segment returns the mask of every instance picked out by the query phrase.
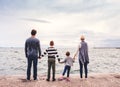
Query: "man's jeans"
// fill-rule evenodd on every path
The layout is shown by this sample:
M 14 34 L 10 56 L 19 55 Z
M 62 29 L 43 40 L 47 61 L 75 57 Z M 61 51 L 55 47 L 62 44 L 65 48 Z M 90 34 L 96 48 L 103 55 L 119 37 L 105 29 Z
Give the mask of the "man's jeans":
M 27 71 L 27 80 L 30 80 L 31 72 L 31 68 L 33 62 L 33 77 L 35 81 L 37 78 L 37 67 L 38 57 L 33 56 L 35 57 L 33 57 L 31 56 L 27 58 L 28 62 Z

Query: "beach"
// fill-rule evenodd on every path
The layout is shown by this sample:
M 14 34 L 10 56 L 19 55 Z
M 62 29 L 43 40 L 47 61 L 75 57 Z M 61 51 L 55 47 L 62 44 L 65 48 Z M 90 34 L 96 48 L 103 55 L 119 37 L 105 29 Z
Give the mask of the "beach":
M 0 87 L 120 87 L 120 73 L 111 73 L 107 74 L 90 74 L 88 78 L 86 80 L 85 78 L 81 79 L 80 80 L 79 75 L 73 74 L 71 74 L 70 79 L 70 81 L 66 81 L 66 80 L 59 81 L 58 78 L 61 76 L 59 75 L 56 76 L 56 81 L 52 82 L 54 81 L 51 81 L 47 82 L 46 80 L 46 76 L 44 75 L 40 75 L 39 74 L 38 79 L 39 80 L 35 81 L 31 79 L 31 81 L 27 81 L 24 75 L 18 75 L 6 76 L 2 75 L 4 76 L 0 76 Z
M 47 69 L 48 65 L 47 64 L 47 57 L 43 58 L 42 59 L 38 61 L 38 81 L 35 81 L 31 78 L 31 81 L 26 81 L 26 76 L 27 60 L 26 60 L 23 48 L 0 48 L 0 87 L 120 87 L 120 67 L 119 69 L 120 63 L 120 49 L 90 49 L 89 52 L 90 58 L 90 62 L 88 66 L 88 79 L 80 79 L 79 76 L 79 63 L 77 59 L 76 59 L 74 64 L 71 69 L 70 76 L 70 82 L 66 81 L 67 80 L 59 81 L 58 80 L 58 79 L 61 75 L 62 71 L 63 73 L 64 64 L 59 64 L 56 58 L 56 81 L 54 82 L 51 81 L 49 82 L 46 81 Z M 63 49 L 58 49 L 60 55 L 62 59 L 60 60 L 64 60 L 64 55 L 62 54 L 69 50 L 71 51 L 71 56 L 75 51 L 75 49 L 71 48 L 61 48 Z M 31 76 L 32 78 L 32 73 L 33 73 L 31 69 Z M 45 50 L 44 48 L 43 50 Z

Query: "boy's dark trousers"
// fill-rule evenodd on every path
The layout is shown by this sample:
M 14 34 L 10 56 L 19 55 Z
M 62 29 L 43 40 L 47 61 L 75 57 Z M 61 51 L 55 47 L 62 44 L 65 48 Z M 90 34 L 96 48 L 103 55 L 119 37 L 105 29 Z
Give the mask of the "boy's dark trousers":
M 27 58 L 28 62 L 27 71 L 27 80 L 30 80 L 31 71 L 32 61 L 33 63 L 33 77 L 35 81 L 37 78 L 37 67 L 38 57 L 36 56 L 32 57 L 34 56 L 31 56 Z
M 88 63 L 87 62 L 83 64 L 82 64 L 80 60 L 79 59 L 80 71 L 80 76 L 82 79 L 83 75 L 83 67 L 84 65 L 85 74 L 85 78 L 87 78 L 88 69 L 87 68 Z
M 49 80 L 50 79 L 51 71 L 51 66 L 52 68 L 52 79 L 55 80 L 55 59 L 48 59 L 48 72 L 47 79 Z

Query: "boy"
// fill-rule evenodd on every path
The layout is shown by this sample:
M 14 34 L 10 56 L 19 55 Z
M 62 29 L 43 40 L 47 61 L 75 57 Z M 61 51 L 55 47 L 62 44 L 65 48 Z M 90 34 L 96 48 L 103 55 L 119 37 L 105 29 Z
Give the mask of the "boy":
M 48 72 L 46 81 L 50 81 L 50 72 L 51 74 L 50 70 L 51 72 L 51 66 L 52 68 L 52 81 L 53 81 L 57 80 L 55 78 L 55 58 L 58 57 L 57 53 L 58 55 L 57 49 L 55 49 L 54 45 L 54 41 L 50 41 L 50 48 L 49 46 L 46 50 L 46 52 L 44 52 L 45 55 L 48 54 Z
M 73 62 L 74 62 L 73 58 L 70 57 L 70 52 L 68 50 L 66 53 L 66 57 L 64 61 L 60 62 L 60 60 L 59 59 L 59 63 L 65 63 L 64 72 L 63 70 L 62 78 L 59 80 L 63 80 L 64 79 L 63 77 L 65 74 L 67 70 L 67 79 L 65 80 L 70 81 L 69 78 L 69 77 L 71 66 L 73 66 Z

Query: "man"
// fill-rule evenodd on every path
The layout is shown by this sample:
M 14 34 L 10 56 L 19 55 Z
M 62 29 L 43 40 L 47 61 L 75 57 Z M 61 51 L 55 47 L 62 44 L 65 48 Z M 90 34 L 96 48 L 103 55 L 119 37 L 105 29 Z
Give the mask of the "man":
M 79 51 L 79 58 L 80 72 L 80 78 L 83 78 L 83 67 L 84 65 L 85 73 L 85 78 L 87 78 L 87 75 L 88 71 L 87 66 L 89 62 L 88 50 L 88 46 L 86 42 L 85 41 L 84 42 L 85 38 L 84 36 L 81 36 L 80 40 L 81 38 L 81 41 L 78 47 L 76 54 L 74 55 L 74 59 L 75 57 L 78 53 Z
M 27 68 L 27 80 L 30 80 L 31 72 L 31 68 L 33 62 L 33 76 L 34 80 L 37 80 L 37 68 L 38 58 L 42 57 L 41 56 L 41 54 L 40 41 L 35 37 L 37 32 L 37 31 L 33 29 L 31 32 L 31 37 L 26 40 L 25 45 L 25 53 L 27 60 L 28 63 Z

